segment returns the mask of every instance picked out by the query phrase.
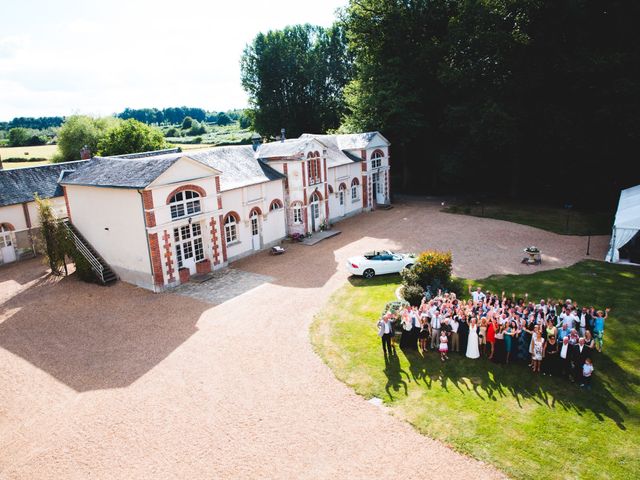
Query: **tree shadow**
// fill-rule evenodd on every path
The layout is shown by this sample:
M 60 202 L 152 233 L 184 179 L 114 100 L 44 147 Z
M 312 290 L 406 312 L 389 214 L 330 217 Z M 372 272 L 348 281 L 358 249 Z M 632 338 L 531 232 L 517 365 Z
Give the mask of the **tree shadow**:
M 629 408 L 612 393 L 617 389 L 606 379 L 612 376 L 603 377 L 595 376 L 592 390 L 583 390 L 573 384 L 566 378 L 536 376 L 523 364 L 497 365 L 485 359 L 470 360 L 459 354 L 450 354 L 450 359 L 443 364 L 437 352 L 429 352 L 425 354 L 411 350 L 404 350 L 404 357 L 385 364 L 384 372 L 388 379 L 388 385 L 405 375 L 406 379 L 404 392 L 407 397 L 410 387 L 432 389 L 435 384 L 447 392 L 455 390 L 464 395 L 473 395 L 482 400 L 489 402 L 512 398 L 520 408 L 525 408 L 524 403 L 530 401 L 549 409 L 559 408 L 574 411 L 578 416 L 590 411 L 600 422 L 608 419 L 614 421 L 620 430 L 626 430 L 625 418 L 629 413 Z M 403 368 L 403 364 L 407 366 L 410 375 Z M 617 366 L 619 373 L 625 371 Z
M 204 310 L 211 307 L 203 303 L 172 294 L 157 294 L 120 282 L 110 287 L 104 287 L 79 281 L 74 275 L 53 281 L 44 277 L 0 305 L 0 347 L 22 358 L 78 392 L 125 387 L 131 384 L 157 365 L 197 331 L 196 324 Z

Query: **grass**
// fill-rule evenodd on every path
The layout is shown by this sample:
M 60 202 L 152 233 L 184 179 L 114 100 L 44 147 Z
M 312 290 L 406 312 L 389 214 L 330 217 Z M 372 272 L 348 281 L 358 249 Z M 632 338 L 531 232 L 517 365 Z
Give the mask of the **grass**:
M 519 276 L 493 276 L 475 283 L 493 291 L 528 292 L 531 298 L 571 298 L 580 303 L 613 308 L 606 326 L 605 353 L 594 357 L 595 373 L 593 391 L 583 391 L 564 379 L 535 376 L 523 365 L 495 365 L 483 359 L 473 361 L 452 353 L 450 361 L 442 365 L 436 353 L 406 355 L 398 349 L 398 355 L 385 364 L 375 324 L 385 303 L 393 298 L 400 279 L 396 276 L 380 277 L 367 281 L 356 278 L 336 293 L 315 320 L 311 332 L 313 346 L 338 377 L 366 398 L 379 397 L 400 417 L 408 421 L 421 432 L 451 445 L 457 450 L 493 464 L 514 478 L 634 478 L 640 470 L 640 410 L 638 398 L 640 379 L 636 369 L 640 358 L 640 328 L 636 319 L 640 318 L 640 272 L 637 268 L 587 261 L 568 268 Z
M 0 147 L 0 155 L 3 160 L 9 158 L 22 158 L 26 159 L 35 158 L 40 158 L 51 159 L 57 151 L 57 145 L 42 145 L 40 146 L 18 147 Z
M 561 234 L 580 235 L 601 235 L 610 234 L 613 221 L 613 212 L 597 212 L 577 210 L 573 209 L 569 210 L 557 207 L 510 203 L 490 203 L 482 205 L 472 204 L 447 206 L 443 211 L 449 213 L 462 214 L 492 218 L 527 225 Z

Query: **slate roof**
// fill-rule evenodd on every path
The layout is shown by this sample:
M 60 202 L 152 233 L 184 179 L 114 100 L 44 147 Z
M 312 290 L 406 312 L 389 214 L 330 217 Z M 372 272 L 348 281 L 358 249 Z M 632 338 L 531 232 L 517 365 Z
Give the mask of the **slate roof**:
M 157 157 L 148 157 L 132 159 L 108 157 L 94 157 L 74 172 L 68 175 L 62 180 L 60 184 L 141 189 L 145 188 L 185 154 L 174 154 Z
M 355 162 L 359 162 L 362 160 L 359 156 L 340 148 L 339 139 L 342 135 L 330 135 L 308 134 L 303 134 L 300 138 L 314 138 L 322 142 L 326 147 L 327 152 L 326 155 L 328 167 L 333 167 L 350 164 Z
M 283 141 L 276 141 L 263 144 L 259 146 L 257 153 L 259 158 L 288 157 L 295 157 L 304 153 L 310 143 L 314 143 L 314 140 L 319 141 L 317 138 L 308 136 L 301 136 L 300 138 L 294 139 L 290 139 Z M 309 147 L 311 149 L 317 149 L 316 145 Z
M 42 198 L 51 198 L 63 195 L 62 189 L 58 183 L 63 171 L 78 169 L 88 162 L 86 159 L 78 161 L 59 163 L 34 167 L 29 167 L 4 170 L 0 170 L 0 206 L 4 206 L 34 201 L 34 191 Z
M 285 178 L 285 176 L 257 158 L 252 146 L 247 145 L 239 146 L 225 146 L 188 152 L 187 157 L 205 164 L 222 172 L 220 179 L 220 191 L 226 191 L 241 187 Z

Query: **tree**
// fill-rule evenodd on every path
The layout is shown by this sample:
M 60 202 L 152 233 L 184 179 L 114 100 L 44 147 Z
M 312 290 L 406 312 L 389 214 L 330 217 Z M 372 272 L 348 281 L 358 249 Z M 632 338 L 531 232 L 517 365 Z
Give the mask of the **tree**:
M 167 146 L 161 131 L 156 128 L 152 127 L 133 119 L 127 119 L 117 126 L 109 130 L 99 142 L 98 149 L 101 155 L 108 156 L 158 150 L 166 148 Z
M 190 117 L 188 116 L 183 119 L 181 128 L 184 130 L 191 128 L 193 124 L 193 119 Z
M 254 112 L 254 126 L 261 133 L 267 135 L 279 134 L 281 128 L 286 128 L 288 136 L 297 136 L 304 132 L 324 132 L 338 127 L 344 111 L 343 89 L 349 78 L 350 64 L 346 48 L 346 40 L 343 29 L 337 25 L 330 28 L 324 28 L 306 24 L 286 27 L 282 30 L 276 30 L 258 34 L 252 43 L 245 48 L 241 61 L 242 86 L 248 93 Z
M 59 155 L 54 157 L 54 161 L 71 161 L 80 159 L 80 152 L 85 145 L 89 150 L 93 155 L 97 153 L 99 143 L 109 129 L 115 127 L 121 121 L 113 117 L 96 118 L 80 115 L 74 115 L 66 119 L 59 131 L 57 140 Z
M 28 145 L 30 137 L 29 131 L 25 128 L 19 127 L 14 128 L 10 128 L 8 136 L 9 146 L 15 147 Z
M 66 257 L 70 244 L 65 228 L 55 216 L 51 203 L 48 199 L 41 199 L 36 193 L 35 198 L 39 213 L 40 229 L 41 234 L 44 241 L 45 251 L 45 256 L 53 275 L 62 275 L 63 270 L 67 274 Z
M 232 123 L 232 119 L 224 112 L 219 112 L 216 118 L 216 124 L 221 126 L 225 126 L 228 125 Z

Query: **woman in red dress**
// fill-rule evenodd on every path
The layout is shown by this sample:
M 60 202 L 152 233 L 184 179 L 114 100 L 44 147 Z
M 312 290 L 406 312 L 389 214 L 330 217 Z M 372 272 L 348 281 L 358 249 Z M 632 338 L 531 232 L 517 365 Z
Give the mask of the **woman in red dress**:
M 493 358 L 495 346 L 495 334 L 497 330 L 497 323 L 495 319 L 496 318 L 492 318 L 488 326 L 487 331 L 487 341 L 491 347 L 489 358 L 490 361 Z

